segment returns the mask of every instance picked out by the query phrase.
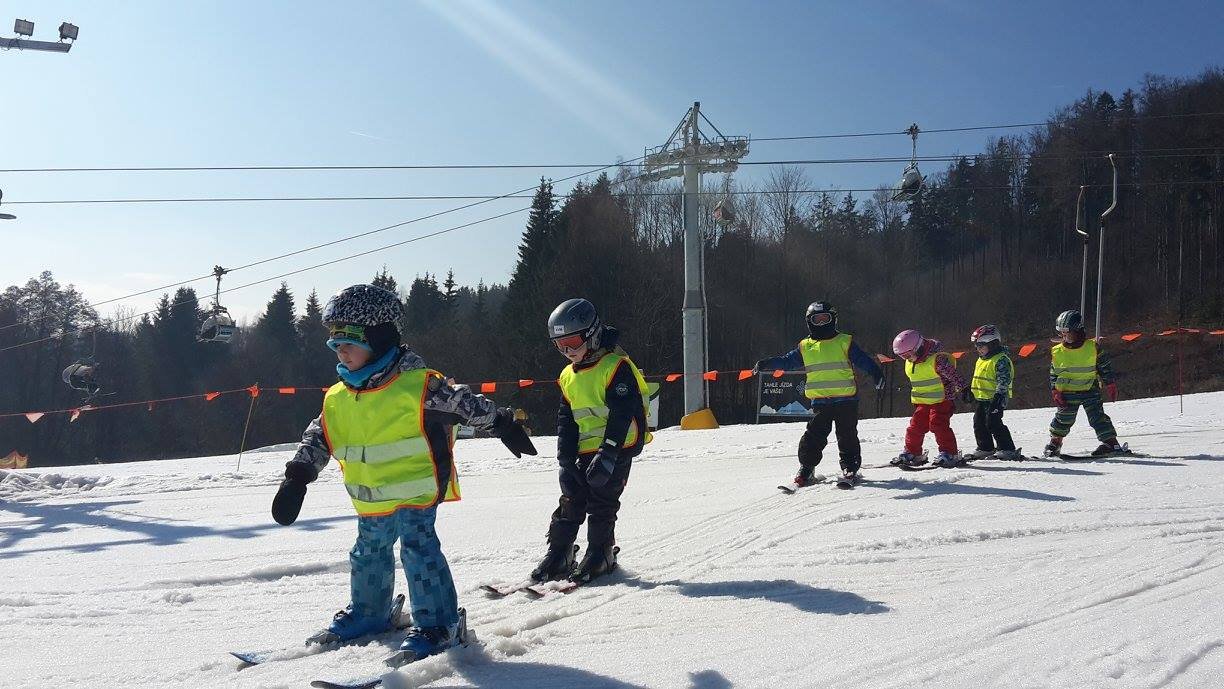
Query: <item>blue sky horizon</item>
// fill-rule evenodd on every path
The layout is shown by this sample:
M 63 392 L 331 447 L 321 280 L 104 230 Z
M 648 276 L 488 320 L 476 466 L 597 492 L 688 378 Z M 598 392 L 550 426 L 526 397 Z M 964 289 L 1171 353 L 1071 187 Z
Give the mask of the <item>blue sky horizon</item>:
M 904 129 L 911 121 L 932 128 L 1042 121 L 1089 90 L 1139 89 L 1146 73 L 1186 79 L 1222 63 L 1218 37 L 1224 4 L 1205 0 L 1164 3 L 957 2 L 893 3 L 773 2 L 578 3 L 442 0 L 362 2 L 342 7 L 316 0 L 182 4 L 139 0 L 117 4 L 64 0 L 0 2 L 0 35 L 8 37 L 15 17 L 36 21 L 35 39 L 52 40 L 61 20 L 80 25 L 80 39 L 69 54 L 0 51 L 0 77 L 7 103 L 0 121 L 0 169 L 47 167 L 600 163 L 637 157 L 647 147 L 662 143 L 693 100 L 726 133 L 770 137 Z M 212 265 L 234 266 L 463 205 L 455 201 L 66 205 L 10 205 L 31 200 L 227 196 L 496 195 L 534 186 L 540 176 L 563 177 L 581 170 L 476 170 L 116 173 L 0 173 L 4 209 L 19 220 L 0 222 L 7 260 L 0 263 L 0 289 L 49 270 L 94 302 L 211 272 Z M 460 284 L 506 282 L 526 216 L 522 213 L 286 279 L 300 308 L 312 287 L 325 297 L 348 284 L 368 280 L 385 265 L 400 281 L 453 269 Z M 235 273 L 224 284 L 232 287 L 526 206 L 526 201 L 505 199 Z M 907 138 L 756 143 L 748 160 L 909 155 Z M 815 188 L 869 188 L 894 181 L 897 165 L 840 165 L 803 168 Z M 979 152 L 995 131 L 921 136 L 920 153 L 929 155 Z M 276 281 L 224 295 L 223 301 L 240 319 L 257 316 L 277 286 Z M 153 308 L 154 293 L 122 304 L 135 312 Z M 193 284 L 201 297 L 212 293 L 212 278 Z

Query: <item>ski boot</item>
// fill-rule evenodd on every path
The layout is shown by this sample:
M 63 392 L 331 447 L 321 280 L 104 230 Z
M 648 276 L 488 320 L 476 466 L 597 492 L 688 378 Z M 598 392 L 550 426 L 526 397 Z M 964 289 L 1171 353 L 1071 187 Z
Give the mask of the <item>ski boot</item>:
M 392 667 L 398 667 L 445 651 L 453 647 L 466 644 L 468 640 L 468 632 L 465 609 L 461 607 L 458 611 L 459 619 L 455 624 L 448 627 L 443 626 L 431 627 L 412 627 L 408 632 L 398 651 L 387 658 L 386 664 Z
M 620 547 L 609 545 L 589 545 L 582 560 L 574 569 L 569 577 L 570 581 L 581 584 L 586 583 L 615 569 L 617 565 L 617 556 Z
M 565 578 L 573 571 L 575 560 L 579 547 L 575 544 L 550 544 L 547 554 L 530 574 L 530 578 L 535 582 L 540 582 L 558 580 Z
M 814 467 L 801 466 L 799 471 L 793 480 L 793 482 L 796 487 L 802 487 L 810 485 L 814 483 Z
M 1095 457 L 1101 457 L 1118 454 L 1129 454 L 1129 449 L 1127 445 L 1121 445 L 1115 438 L 1103 443 L 1090 454 Z
M 965 453 L 964 458 L 967 461 L 974 461 L 976 460 L 997 457 L 996 452 L 992 450 L 976 449 L 973 452 Z
M 1052 436 L 1049 442 L 1045 447 L 1043 451 L 1043 457 L 1059 457 L 1061 454 L 1062 438 L 1056 436 Z
M 962 462 L 960 455 L 941 451 L 933 462 L 937 466 L 945 468 L 951 468 L 958 465 Z
M 854 487 L 862 478 L 857 470 L 851 470 L 843 468 L 836 482 L 837 487 L 845 489 Z
M 992 455 L 994 459 L 1009 461 L 1021 461 L 1025 458 L 1021 453 L 1019 447 L 1015 450 L 999 450 Z
M 903 451 L 899 456 L 890 461 L 890 465 L 901 467 L 915 467 L 927 464 L 927 455 L 925 452 L 919 455 L 915 455 L 908 452 Z
M 326 645 L 346 642 L 360 637 L 379 634 L 390 630 L 398 625 L 405 598 L 402 593 L 395 597 L 386 616 L 360 616 L 355 614 L 351 605 L 336 613 L 330 625 L 307 639 L 306 645 Z

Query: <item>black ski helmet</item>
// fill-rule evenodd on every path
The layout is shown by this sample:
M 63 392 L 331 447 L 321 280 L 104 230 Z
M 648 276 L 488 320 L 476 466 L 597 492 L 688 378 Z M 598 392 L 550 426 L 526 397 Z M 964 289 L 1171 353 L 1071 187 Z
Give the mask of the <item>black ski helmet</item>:
M 1084 330 L 1084 324 L 1082 314 L 1077 310 L 1072 309 L 1062 312 L 1056 319 L 1055 327 L 1057 331 L 1080 331 Z
M 591 344 L 592 349 L 597 348 L 603 325 L 593 304 L 586 299 L 576 298 L 564 301 L 553 310 L 547 321 L 550 340 L 555 340 L 574 335 L 581 335 L 582 342 Z
M 838 313 L 836 307 L 827 301 L 817 301 L 810 304 L 806 309 L 805 319 L 809 332 L 814 336 L 818 331 L 835 329 L 837 325 L 837 317 Z

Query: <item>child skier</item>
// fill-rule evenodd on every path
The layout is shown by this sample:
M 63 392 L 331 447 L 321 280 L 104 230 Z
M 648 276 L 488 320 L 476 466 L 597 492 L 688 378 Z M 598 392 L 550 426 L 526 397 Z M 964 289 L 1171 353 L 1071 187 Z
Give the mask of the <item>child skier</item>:
M 562 399 L 558 413 L 558 455 L 561 495 L 558 506 L 552 515 L 547 537 L 547 554 L 529 576 L 536 582 L 566 578 L 582 584 L 615 569 L 618 549 L 615 545 L 615 523 L 632 462 L 648 441 L 645 401 L 649 398 L 643 375 L 618 344 L 618 330 L 602 324 L 593 305 L 585 299 L 570 299 L 557 306 L 548 319 L 549 335 L 554 346 L 570 361 L 559 376 Z M 588 546 L 580 564 L 573 565 L 578 548 L 574 543 L 581 525 L 589 515 L 587 531 Z
M 977 405 L 974 416 L 974 431 L 977 447 L 971 456 L 975 459 L 990 457 L 1007 460 L 1019 460 L 1021 456 L 1015 446 L 1009 430 L 1002 419 L 1008 400 L 1012 395 L 1012 382 L 1014 378 L 1014 364 L 1007 348 L 1003 346 L 998 328 L 994 325 L 984 325 L 973 331 L 970 338 L 978 356 L 971 384 L 971 391 L 965 394 L 965 402 L 976 400 Z
M 905 450 L 890 463 L 899 466 L 921 466 L 927 461 L 922 453 L 923 440 L 928 430 L 934 433 L 939 451 L 935 464 L 946 467 L 955 466 L 960 460 L 955 436 L 950 426 L 950 419 L 954 411 L 954 400 L 961 396 L 968 387 L 957 371 L 953 357 L 943 350 L 940 341 L 924 338 L 919 331 L 910 329 L 899 333 L 893 341 L 893 352 L 905 361 L 905 371 L 911 382 L 911 402 L 916 406 L 905 435 Z
M 356 542 L 351 551 L 350 605 L 336 614 L 328 627 L 308 639 L 308 645 L 342 642 L 390 630 L 398 621 L 398 605 L 391 600 L 395 585 L 394 544 L 398 540 L 411 603 L 412 627 L 390 663 L 400 664 L 435 654 L 466 640 L 465 612 L 458 607 L 455 587 L 434 526 L 438 503 L 459 499 L 459 488 L 452 454 L 454 424 L 464 422 L 486 429 L 501 439 L 514 454 L 537 454 L 534 446 L 507 409 L 498 410 L 491 401 L 462 386 L 452 386 L 401 341 L 396 324 L 403 307 L 395 293 L 369 285 L 361 284 L 346 288 L 329 300 L 322 315 L 331 335 L 326 344 L 337 353 L 340 380 L 325 393 L 321 415 L 308 425 L 294 458 L 286 464 L 285 477 L 271 507 L 277 523 L 292 524 L 298 516 L 307 487 L 333 455 L 341 465 L 345 487 L 358 513 Z
M 1044 451 L 1045 456 L 1060 456 L 1063 440 L 1075 422 L 1080 405 L 1084 407 L 1089 422 L 1102 444 L 1091 453 L 1095 457 L 1128 452 L 1127 447 L 1119 444 L 1116 431 L 1109 417 L 1104 411 L 1101 390 L 1102 382 L 1110 402 L 1116 401 L 1118 394 L 1110 360 L 1094 340 L 1087 340 L 1081 312 L 1069 309 L 1056 318 L 1056 329 L 1062 341 L 1052 348 L 1052 360 L 1049 377 L 1052 395 L 1058 409 L 1050 427 L 1051 438 Z
M 882 370 L 876 360 L 859 347 L 850 334 L 839 332 L 837 328 L 837 308 L 826 302 L 814 302 L 808 306 L 805 316 L 809 337 L 800 341 L 795 349 L 783 355 L 760 360 L 753 366 L 756 373 L 778 370 L 803 370 L 807 373 L 804 394 L 810 400 L 813 417 L 809 422 L 798 446 L 799 470 L 794 480 L 795 485 L 803 486 L 812 483 L 815 467 L 819 464 L 835 422 L 842 477 L 839 486 L 856 478 L 861 464 L 860 441 L 857 432 L 858 410 L 857 384 L 852 365 L 870 376 L 876 389 L 882 389 L 885 381 Z

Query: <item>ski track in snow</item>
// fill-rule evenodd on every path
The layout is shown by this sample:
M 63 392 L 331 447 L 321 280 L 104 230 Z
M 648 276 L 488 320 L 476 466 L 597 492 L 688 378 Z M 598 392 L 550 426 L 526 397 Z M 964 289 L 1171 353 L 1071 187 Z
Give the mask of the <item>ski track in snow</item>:
M 1096 460 L 993 462 L 911 473 L 876 466 L 895 454 L 906 419 L 860 421 L 866 481 L 847 492 L 822 483 L 785 496 L 773 487 L 793 475 L 801 423 L 728 427 L 710 432 L 660 431 L 633 469 L 618 526 L 622 568 L 602 583 L 535 601 L 519 594 L 492 600 L 479 593 L 479 584 L 520 581 L 543 551 L 542 535 L 558 495 L 550 438 L 537 439 L 544 457 L 509 458 L 495 439 L 460 441 L 457 454 L 465 500 L 441 507 L 438 528 L 477 642 L 386 675 L 386 687 L 675 687 L 683 689 L 738 687 L 1213 687 L 1224 672 L 1224 629 L 1218 619 L 1224 594 L 1224 426 L 1224 392 L 1186 397 L 1186 415 L 1178 418 L 1176 397 L 1110 404 L 1121 435 L 1140 455 Z M 348 556 L 356 526 L 337 471 L 329 468 L 311 488 L 298 526 L 272 525 L 267 508 L 292 444 L 236 456 L 0 472 L 0 626 L 6 687 L 302 687 L 312 679 L 375 676 L 397 637 L 318 653 L 296 645 L 347 602 Z M 1007 421 L 1022 446 L 1042 443 L 1051 410 L 1009 411 Z M 225 651 L 282 647 L 267 665 L 242 668 Z M 1068 441 L 1068 451 L 1088 451 L 1096 442 L 1081 417 Z M 959 439 L 972 443 L 969 414 L 952 420 Z M 831 437 L 824 464 L 836 463 L 836 444 Z M 66 643 L 75 650 L 70 664 L 57 649 Z

